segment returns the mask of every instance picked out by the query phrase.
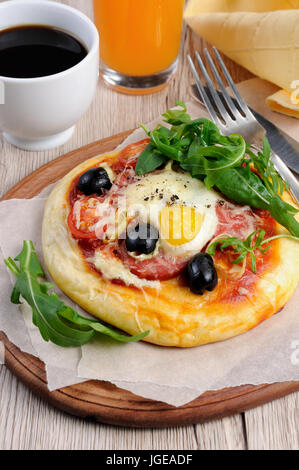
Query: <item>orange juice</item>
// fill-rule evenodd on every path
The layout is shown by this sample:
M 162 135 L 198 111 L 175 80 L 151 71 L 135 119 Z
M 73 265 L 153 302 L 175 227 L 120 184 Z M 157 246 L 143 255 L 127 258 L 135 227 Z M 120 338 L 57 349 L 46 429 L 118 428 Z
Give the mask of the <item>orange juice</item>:
M 177 57 L 179 50 L 182 26 L 183 11 L 185 0 L 94 0 L 94 6 L 95 22 L 98 28 L 100 36 L 100 52 L 102 62 L 109 68 L 122 74 L 133 76 L 145 76 L 158 73 L 170 67 Z

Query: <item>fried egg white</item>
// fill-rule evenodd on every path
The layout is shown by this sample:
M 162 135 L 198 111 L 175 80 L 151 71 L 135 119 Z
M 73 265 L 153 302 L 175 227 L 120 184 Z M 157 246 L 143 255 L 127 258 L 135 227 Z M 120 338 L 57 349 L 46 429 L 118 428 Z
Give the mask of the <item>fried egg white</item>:
M 159 230 L 161 247 L 167 252 L 175 256 L 191 256 L 201 251 L 213 236 L 219 223 L 216 213 L 216 204 L 222 197 L 214 191 L 208 190 L 202 182 L 185 173 L 175 172 L 169 168 L 163 171 L 152 173 L 141 177 L 124 189 L 126 198 L 127 216 L 132 219 L 136 218 L 145 223 L 149 223 Z

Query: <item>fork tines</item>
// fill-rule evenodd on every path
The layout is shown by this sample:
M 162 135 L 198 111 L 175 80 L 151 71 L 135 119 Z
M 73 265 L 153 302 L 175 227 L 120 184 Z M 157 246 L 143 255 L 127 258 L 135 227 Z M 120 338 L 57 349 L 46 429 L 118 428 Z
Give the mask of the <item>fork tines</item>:
M 189 54 L 187 57 L 198 88 L 205 104 L 213 120 L 218 126 L 222 127 L 224 123 L 229 126 L 235 124 L 237 120 L 243 119 L 247 117 L 252 116 L 251 112 L 241 96 L 217 49 L 213 46 L 213 50 L 215 54 L 215 59 L 223 73 L 234 95 L 234 99 L 232 99 L 226 89 L 226 87 L 215 65 L 215 63 L 207 49 L 203 50 L 205 55 L 211 68 L 213 74 L 221 90 L 221 97 L 218 93 L 214 86 L 202 59 L 197 51 L 195 54 L 197 62 L 205 80 L 207 87 L 204 87 L 203 83 L 198 74 L 194 63 Z

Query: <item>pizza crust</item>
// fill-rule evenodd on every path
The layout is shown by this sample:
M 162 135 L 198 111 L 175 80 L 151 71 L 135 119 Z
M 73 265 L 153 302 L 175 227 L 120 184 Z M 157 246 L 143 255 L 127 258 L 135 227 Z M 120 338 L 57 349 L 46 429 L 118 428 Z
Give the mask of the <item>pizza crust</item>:
M 68 228 L 67 219 L 70 209 L 68 199 L 70 186 L 75 177 L 103 161 L 113 161 L 118 155 L 117 151 L 88 160 L 75 168 L 60 181 L 52 192 L 46 204 L 42 232 L 43 253 L 47 267 L 54 281 L 70 298 L 87 311 L 100 319 L 133 335 L 150 329 L 150 333 L 144 341 L 164 346 L 191 347 L 227 339 L 249 330 L 279 311 L 292 296 L 299 282 L 299 243 L 286 239 L 280 239 L 272 243 L 271 258 L 262 275 L 257 278 L 253 289 L 242 288 L 236 298 L 225 298 L 225 284 L 230 281 L 221 278 L 217 287 L 213 292 L 207 292 L 203 297 L 195 295 L 177 279 L 160 282 L 159 289 L 146 287 L 142 289 L 120 285 L 104 279 L 89 267 Z M 286 194 L 286 201 L 291 202 L 290 196 Z M 285 230 L 278 226 L 281 231 Z

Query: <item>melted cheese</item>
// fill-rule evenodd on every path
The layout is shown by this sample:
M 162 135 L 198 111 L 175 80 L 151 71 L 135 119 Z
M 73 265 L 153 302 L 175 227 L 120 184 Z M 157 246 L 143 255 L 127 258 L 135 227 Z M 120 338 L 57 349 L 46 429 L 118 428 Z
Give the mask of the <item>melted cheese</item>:
M 93 228 L 96 233 L 103 234 L 103 227 L 106 226 L 105 239 L 108 243 L 118 238 L 125 238 L 127 225 L 132 219 L 153 225 L 158 229 L 160 236 L 155 252 L 149 255 L 137 256 L 140 261 L 155 256 L 160 248 L 171 257 L 188 260 L 201 251 L 214 236 L 219 225 L 219 221 L 216 211 L 216 204 L 222 199 L 220 194 L 212 190 L 208 190 L 201 181 L 191 177 L 188 173 L 174 172 L 168 165 L 164 170 L 139 177 L 134 174 L 134 182 L 121 188 L 112 188 L 105 201 L 98 204 L 97 210 L 100 220 Z M 160 286 L 159 282 L 142 279 L 130 272 L 129 268 L 125 266 L 122 261 L 108 257 L 101 250 L 97 250 L 94 257 L 91 261 L 107 280 L 120 280 L 129 286 L 133 285 L 138 288 L 147 287 L 156 288 Z M 228 220 L 222 224 L 229 233 L 232 218 L 236 217 L 240 212 L 247 213 L 249 221 L 238 236 L 245 238 L 255 230 L 254 219 L 250 214 L 250 209 L 246 206 L 241 208 L 226 202 L 229 209 L 228 214 Z M 111 205 L 115 197 L 116 189 L 118 189 L 116 206 Z M 235 235 L 232 228 L 230 236 Z M 167 234 L 165 229 L 169 229 Z
M 156 289 L 160 288 L 160 281 L 151 281 L 144 279 L 142 279 L 130 272 L 130 270 L 124 266 L 122 262 L 116 258 L 106 257 L 101 250 L 96 250 L 94 258 L 87 260 L 93 263 L 97 270 L 103 275 L 104 279 L 109 280 L 119 280 L 123 282 L 128 286 L 132 285 L 138 288 L 142 288 L 146 287 Z
M 221 196 L 214 191 L 208 190 L 202 182 L 193 178 L 188 173 L 178 173 L 167 168 L 163 171 L 148 174 L 136 180 L 136 182 L 123 189 L 126 199 L 128 217 L 137 219 L 155 226 L 160 233 L 161 245 L 165 251 L 176 256 L 190 256 L 199 252 L 205 246 L 215 233 L 218 222 L 216 211 L 216 205 Z M 163 226 L 170 228 L 170 233 L 165 234 L 161 226 L 161 214 L 168 214 L 171 220 L 163 220 Z M 197 231 L 189 226 L 193 219 L 202 221 Z M 179 221 L 174 220 L 173 214 L 174 208 L 179 208 L 178 213 L 182 215 Z M 191 217 L 186 208 L 194 211 L 194 218 Z M 173 211 L 164 209 L 173 207 Z M 171 234 L 176 238 L 174 240 Z

